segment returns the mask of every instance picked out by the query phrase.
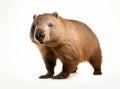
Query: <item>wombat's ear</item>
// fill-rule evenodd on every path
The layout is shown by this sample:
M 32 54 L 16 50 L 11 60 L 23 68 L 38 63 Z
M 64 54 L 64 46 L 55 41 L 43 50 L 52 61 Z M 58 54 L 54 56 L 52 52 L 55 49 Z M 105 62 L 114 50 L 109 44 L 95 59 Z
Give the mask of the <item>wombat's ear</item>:
M 33 17 L 33 19 L 34 21 L 37 16 L 36 13 Z
M 53 15 L 54 17 L 58 18 L 58 16 L 59 16 L 57 12 L 54 12 Z

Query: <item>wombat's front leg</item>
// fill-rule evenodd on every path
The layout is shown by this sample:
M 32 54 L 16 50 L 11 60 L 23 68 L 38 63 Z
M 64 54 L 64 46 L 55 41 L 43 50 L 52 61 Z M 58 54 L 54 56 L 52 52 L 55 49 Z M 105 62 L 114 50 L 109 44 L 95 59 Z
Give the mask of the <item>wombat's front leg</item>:
M 68 77 L 70 73 L 74 73 L 72 72 L 76 71 L 77 65 L 73 64 L 65 64 L 67 63 L 63 64 L 63 69 L 61 73 L 53 77 L 53 79 L 64 79 Z
M 48 53 L 48 50 L 44 58 L 44 62 L 47 70 L 47 74 L 41 76 L 38 78 L 52 78 L 54 73 L 54 68 L 56 64 L 56 57 L 50 50 Z

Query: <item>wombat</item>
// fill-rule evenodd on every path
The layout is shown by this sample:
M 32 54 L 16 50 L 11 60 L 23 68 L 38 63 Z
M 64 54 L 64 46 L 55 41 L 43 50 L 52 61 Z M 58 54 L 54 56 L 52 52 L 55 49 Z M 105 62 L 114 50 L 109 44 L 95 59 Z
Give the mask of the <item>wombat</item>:
M 47 13 L 33 16 L 34 21 L 33 21 L 30 32 L 30 37 L 33 43 L 34 42 L 36 44 L 40 51 L 44 61 L 47 71 L 48 71 L 46 75 L 43 75 L 38 78 L 48 78 L 59 79 L 63 79 L 67 78 L 70 74 L 71 73 L 76 72 L 78 64 L 84 61 L 86 61 L 90 63 L 94 69 L 93 75 L 100 75 L 102 74 L 101 69 L 102 57 L 100 45 L 98 40 L 96 36 L 90 28 L 85 24 L 79 21 L 67 19 L 65 19 L 60 16 L 59 16 L 57 12 L 53 12 L 55 13 Z M 56 64 L 56 59 L 60 59 L 63 65 L 61 73 L 57 74 L 59 75 L 54 76 L 54 68 Z

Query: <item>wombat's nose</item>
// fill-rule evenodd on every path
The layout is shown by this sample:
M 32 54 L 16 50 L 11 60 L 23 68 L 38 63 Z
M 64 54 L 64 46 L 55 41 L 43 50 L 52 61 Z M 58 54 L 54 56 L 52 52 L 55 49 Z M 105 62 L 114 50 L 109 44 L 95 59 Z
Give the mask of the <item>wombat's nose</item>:
M 39 32 L 41 33 L 37 33 L 35 36 L 38 41 L 42 41 L 44 39 L 45 35 L 45 33 L 43 32 Z
M 42 40 L 45 36 L 45 35 L 42 31 L 42 33 L 40 33 L 40 37 Z

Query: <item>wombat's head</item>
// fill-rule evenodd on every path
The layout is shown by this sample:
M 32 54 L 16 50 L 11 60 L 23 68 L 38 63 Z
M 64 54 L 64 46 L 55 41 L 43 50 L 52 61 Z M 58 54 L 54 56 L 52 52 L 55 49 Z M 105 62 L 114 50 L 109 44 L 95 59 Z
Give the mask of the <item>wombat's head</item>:
M 58 39 L 60 35 L 61 31 L 60 33 L 61 28 L 60 30 L 60 24 L 58 18 L 59 20 L 59 17 L 57 13 L 55 12 L 51 14 L 49 14 L 37 15 L 39 16 L 35 15 L 33 17 L 34 20 L 31 27 L 30 35 L 31 39 L 34 43 L 46 44 L 50 42 Z

